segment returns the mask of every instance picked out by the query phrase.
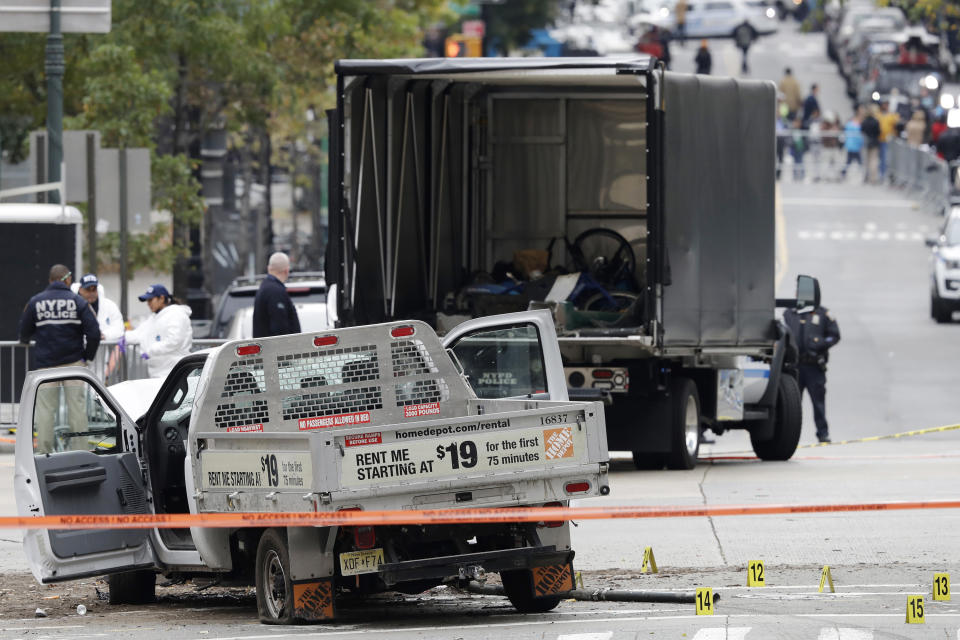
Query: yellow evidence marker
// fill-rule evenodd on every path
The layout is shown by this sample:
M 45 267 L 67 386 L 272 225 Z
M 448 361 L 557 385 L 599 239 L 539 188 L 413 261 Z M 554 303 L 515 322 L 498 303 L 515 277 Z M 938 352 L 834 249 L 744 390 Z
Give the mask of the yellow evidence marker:
M 750 560 L 748 566 L 747 587 L 760 587 L 765 586 L 764 566 L 762 560 Z
M 948 573 L 935 573 L 933 583 L 933 601 L 950 601 L 950 579 Z
M 821 574 L 818 592 L 822 593 L 826 584 L 829 584 L 830 592 L 834 594 L 835 589 L 833 580 L 829 565 L 824 565 Z
M 658 573 L 658 569 L 652 548 L 652 547 L 647 546 L 644 551 L 642 563 L 641 573 Z
M 921 624 L 925 623 L 924 614 L 923 596 L 919 595 L 910 595 L 907 600 L 906 617 L 906 623 L 915 624 Z
M 696 615 L 713 615 L 714 613 L 712 588 L 696 588 Z

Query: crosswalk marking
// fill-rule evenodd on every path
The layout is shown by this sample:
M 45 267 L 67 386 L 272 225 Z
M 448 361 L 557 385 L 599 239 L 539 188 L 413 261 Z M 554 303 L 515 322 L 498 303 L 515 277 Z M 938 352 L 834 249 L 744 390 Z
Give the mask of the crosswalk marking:
M 729 628 L 719 627 L 713 628 L 700 628 L 692 640 L 743 640 L 752 627 L 731 627 Z

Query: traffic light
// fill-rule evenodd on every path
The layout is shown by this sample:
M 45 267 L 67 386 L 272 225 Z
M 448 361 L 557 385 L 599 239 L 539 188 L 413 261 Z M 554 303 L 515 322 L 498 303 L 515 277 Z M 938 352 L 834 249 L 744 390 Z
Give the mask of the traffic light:
M 455 34 L 446 38 L 444 50 L 446 57 L 482 57 L 482 42 L 481 38 L 474 36 L 466 36 L 462 34 Z

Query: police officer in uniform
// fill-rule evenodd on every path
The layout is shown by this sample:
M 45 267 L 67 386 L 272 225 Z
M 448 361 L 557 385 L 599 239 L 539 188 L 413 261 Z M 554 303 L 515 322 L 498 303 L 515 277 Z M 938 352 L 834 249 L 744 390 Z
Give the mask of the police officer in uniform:
M 300 333 L 301 329 L 297 312 L 287 291 L 284 283 L 288 279 L 290 271 L 289 258 L 283 252 L 276 252 L 270 256 L 268 264 L 268 275 L 261 283 L 255 298 L 253 316 L 253 338 Z
M 840 341 L 840 332 L 836 321 L 823 306 L 809 306 L 799 309 L 787 309 L 784 314 L 784 321 L 791 331 L 796 341 L 800 353 L 799 374 L 799 383 L 801 395 L 805 389 L 809 394 L 813 405 L 817 437 L 820 442 L 830 442 L 828 424 L 825 415 L 825 390 L 828 350 Z
M 100 341 L 100 330 L 96 316 L 86 301 L 70 289 L 72 274 L 66 266 L 58 264 L 50 268 L 48 288 L 31 298 L 24 309 L 19 326 L 19 342 L 28 344 L 32 337 L 36 343 L 33 350 L 34 366 L 39 369 L 68 366 L 82 366 L 95 358 Z M 72 449 L 86 449 L 82 436 L 67 437 L 65 442 L 57 442 L 54 433 L 54 420 L 60 406 L 62 388 L 67 410 L 67 421 L 72 432 L 78 434 L 85 432 L 87 423 L 86 406 L 86 385 L 80 381 L 66 381 L 55 383 L 45 383 L 38 389 L 34 425 L 37 432 L 37 442 L 35 453 L 49 453 L 64 447 Z

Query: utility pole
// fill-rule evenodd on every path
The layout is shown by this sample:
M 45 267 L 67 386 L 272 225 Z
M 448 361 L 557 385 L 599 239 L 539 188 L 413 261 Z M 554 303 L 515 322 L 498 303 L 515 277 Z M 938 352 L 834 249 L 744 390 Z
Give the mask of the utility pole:
M 45 49 L 45 70 L 47 82 L 47 131 L 48 147 L 47 182 L 58 182 L 61 178 L 61 164 L 63 155 L 62 142 L 63 108 L 63 88 L 62 81 L 65 67 L 63 41 L 61 30 L 61 0 L 50 0 L 50 26 Z M 53 191 L 48 194 L 49 201 L 59 204 L 59 192 Z

